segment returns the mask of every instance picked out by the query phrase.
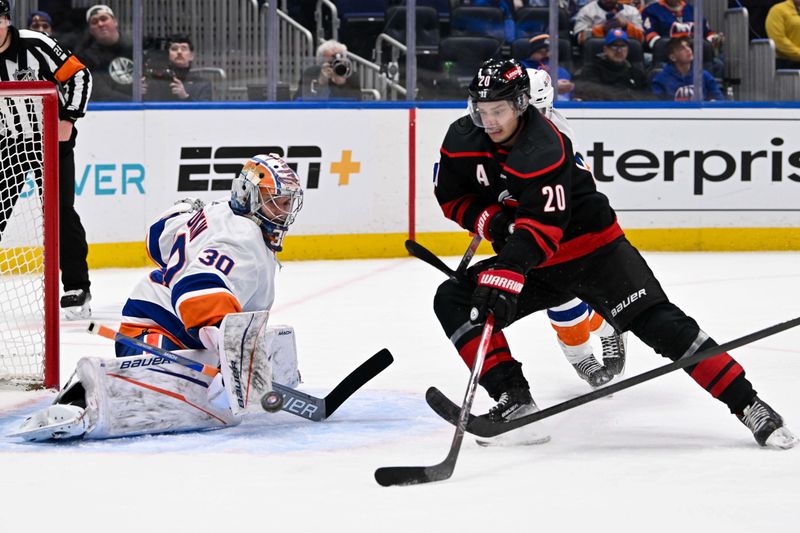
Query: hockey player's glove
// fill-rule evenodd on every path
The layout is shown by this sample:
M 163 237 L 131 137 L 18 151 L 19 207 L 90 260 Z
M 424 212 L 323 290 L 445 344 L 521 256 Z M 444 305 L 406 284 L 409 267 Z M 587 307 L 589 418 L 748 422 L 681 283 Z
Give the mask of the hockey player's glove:
M 474 324 L 483 323 L 490 312 L 495 318 L 495 329 L 499 330 L 512 323 L 516 315 L 518 297 L 523 288 L 525 279 L 523 275 L 509 266 L 497 264 L 494 268 L 480 273 L 478 277 L 478 286 L 473 293 L 471 301 L 472 308 L 470 314 L 470 321 Z
M 495 253 L 499 253 L 505 245 L 508 239 L 513 232 L 514 224 L 514 220 L 508 215 L 504 211 L 500 211 L 491 218 L 488 228 L 488 235 Z

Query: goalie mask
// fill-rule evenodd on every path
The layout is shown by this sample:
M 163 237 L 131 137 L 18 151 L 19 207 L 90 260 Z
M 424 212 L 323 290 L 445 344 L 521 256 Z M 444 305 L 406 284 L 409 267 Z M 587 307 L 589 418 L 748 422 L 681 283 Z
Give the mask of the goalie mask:
M 521 116 L 527 108 L 530 100 L 530 82 L 526 69 L 515 59 L 490 59 L 482 64 L 468 89 L 469 98 L 468 102 L 470 115 L 476 126 L 489 130 L 493 124 L 493 118 L 500 118 L 496 112 L 500 111 L 497 105 L 485 105 L 507 101 L 514 117 Z
M 284 237 L 289 227 L 294 221 L 303 204 L 303 192 L 297 175 L 276 153 L 267 155 L 256 155 L 247 161 L 238 175 L 233 181 L 230 204 L 231 208 L 236 214 L 249 217 L 260 226 L 267 246 L 274 251 L 281 251 Z

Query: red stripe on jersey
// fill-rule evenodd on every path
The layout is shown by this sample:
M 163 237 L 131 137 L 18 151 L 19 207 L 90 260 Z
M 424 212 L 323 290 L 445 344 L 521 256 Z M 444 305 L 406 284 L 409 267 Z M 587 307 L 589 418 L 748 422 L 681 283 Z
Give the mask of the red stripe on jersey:
M 542 169 L 531 173 L 521 173 L 514 170 L 509 167 L 504 163 L 500 165 L 502 169 L 520 178 L 533 178 L 549 172 L 559 167 L 564 162 L 566 153 L 565 151 L 563 137 L 559 131 L 550 121 L 543 117 L 542 117 L 545 121 L 555 132 L 561 144 L 561 156 L 557 162 Z
M 518 219 L 515 223 L 515 232 L 519 229 L 528 231 L 533 237 L 537 244 L 544 254 L 545 258 L 545 262 L 554 256 L 557 252 L 559 248 L 559 242 L 563 235 L 563 231 L 559 228 L 542 224 L 532 219 Z
M 486 358 L 481 372 L 481 376 L 498 364 L 505 361 L 513 361 L 507 341 L 502 331 L 492 335 L 487 352 Z M 470 369 L 472 368 L 477 352 L 481 337 L 477 336 L 469 341 L 459 350 L 459 354 Z
M 468 194 L 460 197 L 456 199 L 441 205 L 441 208 L 446 218 L 454 221 L 463 227 L 464 227 L 463 218 L 466 211 L 479 196 L 475 194 Z
M 453 218 L 453 212 L 456 206 L 461 199 L 462 198 L 457 199 L 440 205 L 440 207 L 445 217 L 452 220 Z
M 485 157 L 494 158 L 493 154 L 489 152 L 449 152 L 442 147 L 439 152 L 452 158 L 475 157 Z
M 520 230 L 526 230 L 531 234 L 537 245 L 542 251 L 545 257 L 545 261 L 551 258 L 554 254 L 553 250 L 549 247 L 545 241 L 535 229 L 527 227 L 520 225 L 515 225 L 515 231 Z
M 584 256 L 611 242 L 621 236 L 625 235 L 616 220 L 610 226 L 598 232 L 588 233 L 567 241 L 560 243 L 558 251 L 554 256 L 537 266 L 537 268 L 550 266 L 573 260 Z
M 705 389 L 711 384 L 732 360 L 731 356 L 726 353 L 724 353 L 700 362 L 695 366 L 690 375 L 699 385 Z
M 534 219 L 526 218 L 520 218 L 515 221 L 515 228 L 521 226 L 525 227 L 526 226 L 534 228 L 550 240 L 554 244 L 553 248 L 558 248 L 558 244 L 563 236 L 563 230 L 555 226 L 544 224 Z

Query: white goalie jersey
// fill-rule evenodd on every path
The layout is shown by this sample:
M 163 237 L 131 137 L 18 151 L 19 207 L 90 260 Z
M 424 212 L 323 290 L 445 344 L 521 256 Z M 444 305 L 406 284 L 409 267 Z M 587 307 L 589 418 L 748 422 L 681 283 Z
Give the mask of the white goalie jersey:
M 186 212 L 187 203 L 168 211 L 149 228 L 146 241 L 148 255 L 158 267 L 136 285 L 123 309 L 121 332 L 134 337 L 144 332 L 163 334 L 179 345 L 188 348 L 203 348 L 196 333 L 201 327 L 217 324 L 229 313 L 269 310 L 274 302 L 274 281 L 278 258 L 266 247 L 259 226 L 247 217 L 234 214 L 225 200 L 206 205 L 203 209 Z

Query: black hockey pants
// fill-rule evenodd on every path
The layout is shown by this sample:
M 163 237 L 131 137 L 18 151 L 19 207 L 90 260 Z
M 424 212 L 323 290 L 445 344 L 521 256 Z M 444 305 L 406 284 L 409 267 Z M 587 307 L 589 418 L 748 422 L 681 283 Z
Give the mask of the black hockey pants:
M 87 261 L 88 247 L 85 230 L 74 207 L 75 193 L 75 166 L 74 149 L 78 130 L 74 128 L 71 137 L 68 141 L 59 143 L 59 203 L 60 263 L 62 283 L 65 291 L 80 289 L 89 290 L 90 284 Z
M 574 297 L 582 299 L 619 331 L 630 331 L 658 353 L 674 361 L 718 344 L 701 330 L 696 321 L 670 302 L 652 271 L 637 250 L 623 237 L 584 257 L 554 266 L 533 269 L 528 275 L 518 303 L 516 321 L 534 312 L 559 305 Z M 697 383 L 728 406 L 731 412 L 740 413 L 756 394 L 740 365 L 727 354 L 721 354 L 685 369 Z M 440 285 L 434 300 L 434 309 L 447 335 L 459 350 L 475 344 L 474 339 L 480 335 L 482 329 L 469 323 L 469 301 L 475 285 L 449 280 Z M 475 265 L 467 271 L 471 280 L 475 280 L 478 273 L 493 266 L 495 257 Z

